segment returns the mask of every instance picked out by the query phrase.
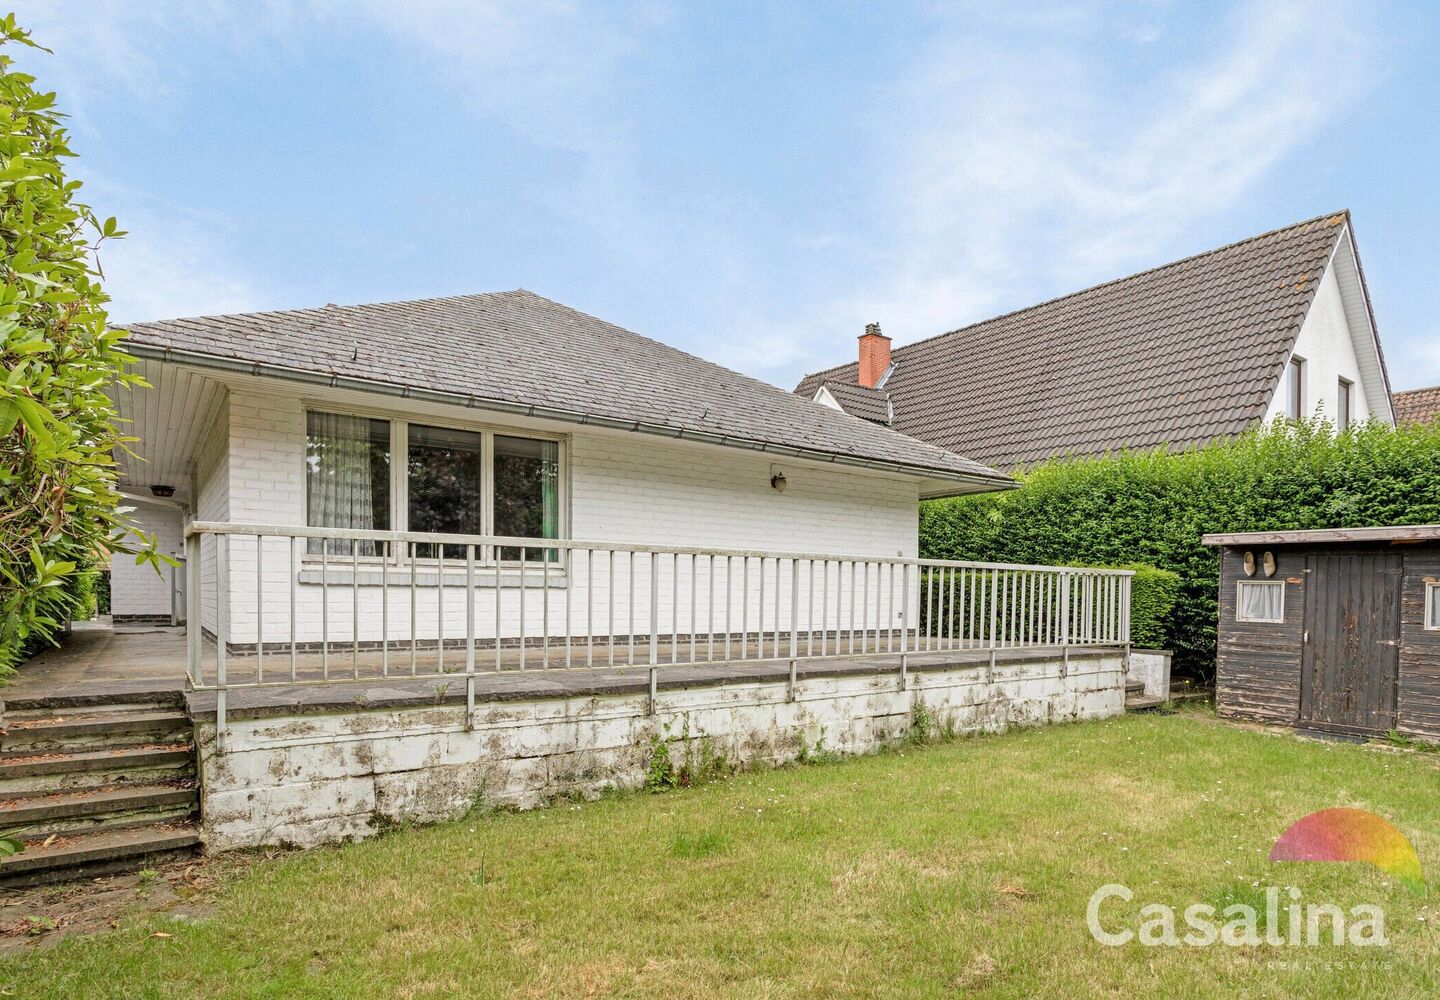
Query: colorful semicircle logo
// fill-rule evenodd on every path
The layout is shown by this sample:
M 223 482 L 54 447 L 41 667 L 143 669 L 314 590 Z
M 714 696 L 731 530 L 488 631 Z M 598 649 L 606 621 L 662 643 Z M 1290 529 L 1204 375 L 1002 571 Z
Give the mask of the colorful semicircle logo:
M 1418 856 L 1407 838 L 1391 823 L 1368 811 L 1349 808 L 1333 808 L 1311 813 L 1290 826 L 1277 840 L 1269 855 L 1269 861 L 1368 862 L 1392 876 L 1416 893 L 1425 894 L 1426 888 Z

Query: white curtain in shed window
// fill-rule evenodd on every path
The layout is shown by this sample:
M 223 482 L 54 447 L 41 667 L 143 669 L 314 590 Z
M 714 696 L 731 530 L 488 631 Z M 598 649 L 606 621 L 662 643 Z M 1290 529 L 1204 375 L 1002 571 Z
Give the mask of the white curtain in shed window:
M 1237 608 L 1237 619 L 1244 621 L 1275 622 L 1283 620 L 1283 584 L 1279 583 L 1242 581 L 1239 586 Z

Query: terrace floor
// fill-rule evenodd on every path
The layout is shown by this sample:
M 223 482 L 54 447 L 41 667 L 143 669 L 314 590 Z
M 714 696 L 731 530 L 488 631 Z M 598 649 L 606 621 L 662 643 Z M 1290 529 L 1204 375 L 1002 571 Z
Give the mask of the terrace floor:
M 464 702 L 465 651 L 447 648 L 442 664 L 436 649 L 411 651 L 408 646 L 388 651 L 343 649 L 326 655 L 306 651 L 291 657 L 289 649 L 227 657 L 228 713 L 240 717 L 367 706 L 384 708 Z M 13 682 L 0 688 L 0 701 L 43 698 L 64 706 L 68 699 L 110 694 L 186 690 L 186 637 L 184 628 L 100 623 L 79 623 L 60 648 L 44 652 L 22 666 Z M 628 643 L 616 642 L 613 664 L 608 643 L 573 640 L 567 661 L 563 640 L 551 639 L 548 651 L 531 647 L 522 666 L 521 650 L 502 647 L 498 670 L 493 648 L 477 654 L 476 700 L 495 701 L 640 693 L 649 690 L 648 648 L 637 642 L 638 665 L 627 664 Z M 703 637 L 692 651 L 689 641 L 659 643 L 658 689 L 785 679 L 789 673 L 789 659 L 776 656 L 768 638 L 762 652 L 755 641 L 731 643 L 732 658 L 688 664 L 684 661 L 709 655 L 708 644 Z M 858 675 L 899 675 L 901 656 L 873 637 L 863 654 L 805 658 L 807 640 L 801 639 L 796 679 Z M 915 673 L 990 663 L 989 649 L 953 648 L 910 652 L 908 669 Z M 1066 655 L 1059 646 L 997 649 L 995 663 L 1052 662 Z M 216 695 L 203 687 L 186 695 L 192 714 L 213 713 Z M 201 678 L 207 684 L 215 683 L 215 644 L 207 640 Z M 1115 651 L 1114 647 L 1070 647 L 1071 660 Z

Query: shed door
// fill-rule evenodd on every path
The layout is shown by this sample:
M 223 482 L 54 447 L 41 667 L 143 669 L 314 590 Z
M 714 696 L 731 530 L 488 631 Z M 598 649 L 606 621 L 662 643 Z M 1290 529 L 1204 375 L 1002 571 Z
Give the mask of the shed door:
M 1379 733 L 1394 728 L 1398 671 L 1398 642 L 1402 562 L 1399 554 L 1387 552 L 1374 553 L 1314 552 L 1308 557 L 1309 579 L 1306 586 L 1305 615 L 1306 640 L 1303 651 L 1300 722 L 1325 729 Z

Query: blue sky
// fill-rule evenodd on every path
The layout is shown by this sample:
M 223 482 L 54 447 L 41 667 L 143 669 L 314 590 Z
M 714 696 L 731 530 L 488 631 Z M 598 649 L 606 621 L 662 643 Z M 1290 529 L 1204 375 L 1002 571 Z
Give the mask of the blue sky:
M 850 359 L 863 324 L 876 319 L 899 344 L 1305 218 L 1350 207 L 1395 389 L 1440 383 L 1440 199 L 1437 188 L 1440 13 L 1432 5 L 1375 3 L 728 4 L 333 0 L 92 2 L 20 2 L 16 13 L 55 54 L 22 59 L 69 111 L 88 199 L 133 234 L 102 257 L 116 320 L 397 299 L 523 287 L 789 388 L 803 371 Z

